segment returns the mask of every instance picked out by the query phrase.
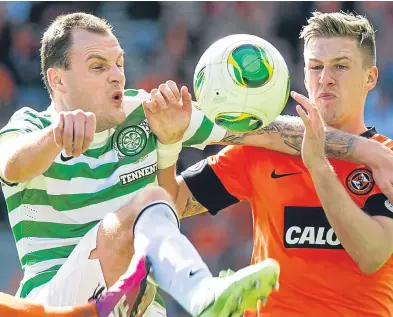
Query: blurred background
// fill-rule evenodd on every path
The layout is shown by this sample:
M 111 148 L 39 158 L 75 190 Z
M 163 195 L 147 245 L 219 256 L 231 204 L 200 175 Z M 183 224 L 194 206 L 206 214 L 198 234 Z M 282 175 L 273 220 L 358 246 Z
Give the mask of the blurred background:
M 368 125 L 377 127 L 379 132 L 393 138 L 393 57 L 392 53 L 393 33 L 393 2 L 280 2 L 121 2 L 32 2 L 22 1 L 18 2 L 0 2 L 0 127 L 4 126 L 12 114 L 21 107 L 28 106 L 38 110 L 45 110 L 49 104 L 48 95 L 41 80 L 39 52 L 41 36 L 51 21 L 59 14 L 81 11 L 92 13 L 105 18 L 114 26 L 114 31 L 126 53 L 126 66 L 127 88 L 142 88 L 149 91 L 168 79 L 172 79 L 191 88 L 194 69 L 199 58 L 207 47 L 219 38 L 236 33 L 248 33 L 262 37 L 275 45 L 285 58 L 291 74 L 293 90 L 304 93 L 303 76 L 302 42 L 298 40 L 300 29 L 312 11 L 332 12 L 342 10 L 350 10 L 368 17 L 377 30 L 377 65 L 380 71 L 378 86 L 369 94 L 365 111 L 365 120 Z M 182 230 L 194 244 L 215 275 L 223 268 L 239 269 L 249 264 L 252 248 L 252 218 L 248 203 L 239 203 L 222 212 L 218 216 L 200 215 L 182 222 Z M 1 194 L 0 203 L 0 291 L 14 293 L 17 289 L 21 274 L 13 238 L 9 227 L 4 199 Z M 183 150 L 181 154 L 180 170 L 217 151 L 219 147 L 210 147 L 203 152 L 192 149 Z M 168 316 L 186 316 L 177 304 L 164 295 L 167 302 Z M 291 99 L 283 112 L 287 114 L 295 114 L 294 104 Z

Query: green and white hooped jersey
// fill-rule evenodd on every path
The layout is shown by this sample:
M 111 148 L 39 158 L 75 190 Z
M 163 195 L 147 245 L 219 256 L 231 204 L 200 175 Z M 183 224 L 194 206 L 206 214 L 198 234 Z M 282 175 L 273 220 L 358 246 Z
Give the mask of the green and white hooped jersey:
M 144 90 L 127 90 L 123 100 L 127 115 L 125 122 L 115 128 L 96 134 L 93 143 L 87 151 L 79 157 L 70 159 L 66 157 L 64 152 L 58 155 L 48 170 L 41 175 L 25 183 L 13 184 L 3 183 L 2 189 L 5 196 L 11 225 L 24 275 L 18 295 L 25 298 L 33 289 L 47 283 L 54 276 L 83 236 L 107 214 L 120 208 L 139 190 L 147 185 L 157 184 L 156 176 L 157 168 L 156 137 L 151 132 L 143 111 L 142 102 L 151 97 Z M 46 111 L 39 113 L 27 107 L 16 112 L 5 127 L 0 132 L 0 138 L 9 133 L 28 133 L 49 127 L 55 114 L 51 107 Z M 202 148 L 208 143 L 222 139 L 225 132 L 206 118 L 198 109 L 194 108 L 191 123 L 184 137 L 183 146 L 194 146 Z

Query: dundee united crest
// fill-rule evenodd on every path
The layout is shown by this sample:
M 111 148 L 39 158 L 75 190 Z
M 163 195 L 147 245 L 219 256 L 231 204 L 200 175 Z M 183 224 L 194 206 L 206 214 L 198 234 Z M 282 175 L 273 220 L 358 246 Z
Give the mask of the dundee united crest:
M 119 152 L 126 156 L 133 156 L 139 154 L 145 147 L 147 143 L 147 138 L 146 133 L 141 127 L 137 126 L 130 126 L 123 129 L 118 135 L 116 144 Z
M 364 195 L 370 193 L 374 186 L 374 180 L 371 171 L 367 169 L 356 169 L 349 174 L 346 181 L 347 186 L 351 192 L 357 195 Z

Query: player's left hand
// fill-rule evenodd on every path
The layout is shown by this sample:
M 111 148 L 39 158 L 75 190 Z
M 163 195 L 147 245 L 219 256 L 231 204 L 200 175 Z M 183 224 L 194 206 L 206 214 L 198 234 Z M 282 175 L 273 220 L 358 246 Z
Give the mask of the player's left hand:
M 175 143 L 181 140 L 190 123 L 192 111 L 192 99 L 191 95 L 188 91 L 187 87 L 182 86 L 180 92 L 175 82 L 168 80 L 165 84 L 161 84 L 158 88 L 151 91 L 151 101 L 144 102 L 144 106 L 145 114 L 152 132 L 156 135 L 159 141 L 164 144 L 170 144 Z
M 303 161 L 306 166 L 310 171 L 327 162 L 325 154 L 325 126 L 318 110 L 312 102 L 305 96 L 292 91 L 291 96 L 300 104 L 295 107 L 304 124 L 305 128 L 301 153 Z

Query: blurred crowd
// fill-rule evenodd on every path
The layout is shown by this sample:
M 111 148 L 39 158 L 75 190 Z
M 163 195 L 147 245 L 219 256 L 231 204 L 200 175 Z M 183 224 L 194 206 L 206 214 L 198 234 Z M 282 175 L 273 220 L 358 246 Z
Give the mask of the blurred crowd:
M 248 33 L 262 37 L 276 46 L 286 59 L 292 77 L 292 89 L 304 93 L 303 76 L 302 42 L 298 40 L 299 31 L 312 11 L 331 12 L 341 10 L 350 10 L 367 16 L 377 30 L 377 65 L 380 71 L 379 84 L 369 95 L 365 111 L 365 120 L 368 125 L 375 126 L 380 133 L 393 138 L 393 61 L 391 51 L 393 20 L 393 3 L 388 2 L 228 2 L 63 2 L 0 2 L 0 127 L 4 126 L 13 112 L 26 105 L 39 110 L 45 110 L 49 103 L 48 95 L 41 80 L 39 50 L 41 37 L 48 24 L 59 14 L 80 11 L 92 13 L 105 18 L 114 26 L 114 31 L 126 53 L 126 68 L 127 88 L 142 88 L 149 91 L 168 79 L 173 79 L 180 85 L 184 84 L 191 88 L 194 69 L 199 58 L 205 49 L 216 40 L 229 34 Z M 252 221 L 248 204 L 242 203 L 229 208 L 217 217 L 202 215 L 182 223 L 182 229 L 191 239 L 215 274 L 222 268 L 238 269 L 248 264 L 252 247 Z M 203 152 L 191 149 L 183 151 L 181 155 L 180 169 L 184 169 L 208 154 L 219 151 L 217 147 L 211 147 Z M 170 303 L 169 316 L 182 316 L 176 305 Z M 0 198 L 0 218 L 6 221 L 5 202 Z M 289 101 L 284 113 L 295 114 L 293 101 Z

